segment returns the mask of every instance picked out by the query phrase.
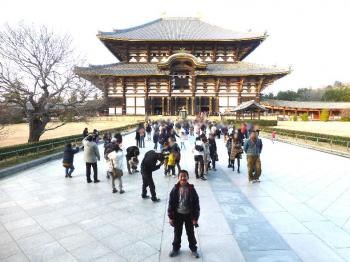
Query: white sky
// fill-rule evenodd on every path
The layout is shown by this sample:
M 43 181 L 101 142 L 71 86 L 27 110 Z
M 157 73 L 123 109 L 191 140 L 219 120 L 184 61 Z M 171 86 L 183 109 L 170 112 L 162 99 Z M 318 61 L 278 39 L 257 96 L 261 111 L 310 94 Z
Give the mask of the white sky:
M 45 24 L 58 32 L 67 32 L 71 34 L 75 42 L 76 47 L 87 57 L 87 61 L 92 64 L 116 63 L 116 59 L 96 37 L 97 30 L 110 31 L 138 25 L 158 18 L 164 13 L 168 16 L 196 16 L 207 22 L 238 31 L 245 31 L 249 29 L 256 32 L 268 32 L 269 37 L 250 55 L 244 60 L 254 63 L 287 67 L 292 65 L 293 73 L 277 81 L 264 91 L 269 92 L 276 92 L 280 90 L 293 89 L 304 87 L 318 87 L 332 83 L 336 80 L 344 82 L 350 82 L 349 70 L 350 54 L 350 22 L 349 18 L 350 6 L 350 0 L 296 0 L 292 1 L 274 0 L 120 0 L 30 0 L 0 0 L 0 26 L 6 23 L 13 24 L 22 21 L 38 25 Z

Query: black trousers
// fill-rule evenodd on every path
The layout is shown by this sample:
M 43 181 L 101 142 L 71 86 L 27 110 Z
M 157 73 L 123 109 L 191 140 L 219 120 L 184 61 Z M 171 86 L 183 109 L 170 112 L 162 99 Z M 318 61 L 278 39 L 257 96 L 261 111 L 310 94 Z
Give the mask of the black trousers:
M 193 251 L 197 251 L 197 243 L 194 232 L 194 226 L 192 222 L 190 214 L 183 214 L 175 213 L 174 220 L 174 240 L 172 244 L 173 245 L 173 249 L 177 251 L 181 248 L 181 239 L 183 227 L 183 224 L 185 224 L 186 233 L 188 238 L 189 246 L 190 250 Z
M 97 181 L 98 180 L 97 167 L 97 163 L 86 163 L 86 175 L 87 181 L 91 181 L 91 166 L 93 169 L 94 177 L 94 181 Z
M 131 171 L 129 161 L 131 158 L 131 157 L 126 156 L 127 169 L 129 174 L 131 173 Z
M 180 164 L 179 165 L 180 160 L 176 160 L 176 162 L 175 162 L 178 170 L 178 174 L 179 174 L 181 169 Z
M 151 194 L 152 198 L 155 199 L 156 197 L 155 187 L 152 175 L 152 172 L 142 172 L 142 182 L 143 180 L 142 189 L 142 197 L 145 197 L 147 194 L 147 187 L 149 187 Z
M 195 174 L 197 178 L 201 176 L 203 176 L 204 168 L 204 163 L 203 156 L 201 155 L 196 155 L 195 157 L 194 155 L 195 165 Z M 200 169 L 199 171 L 197 170 Z

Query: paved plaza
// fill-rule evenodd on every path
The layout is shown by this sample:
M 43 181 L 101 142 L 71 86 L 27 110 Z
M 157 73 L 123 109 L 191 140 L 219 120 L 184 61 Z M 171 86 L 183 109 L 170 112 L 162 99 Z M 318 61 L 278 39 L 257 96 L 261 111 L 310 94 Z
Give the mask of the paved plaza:
M 270 140 L 263 140 L 264 144 L 262 159 L 262 182 L 258 184 L 248 184 L 247 179 L 246 162 L 243 158 L 240 175 L 227 168 L 227 154 L 222 140 L 217 140 L 219 155 L 218 171 L 208 174 L 208 181 L 199 181 L 194 179 L 193 158 L 190 148 L 182 152 L 181 167 L 190 171 L 191 179 L 199 194 L 201 207 L 200 226 L 196 232 L 201 257 L 198 261 L 219 262 L 244 261 L 257 261 L 261 262 L 280 261 L 286 262 L 293 261 L 327 262 L 350 261 L 350 159 L 344 158 L 283 143 L 272 144 Z M 180 257 L 169 259 L 168 254 L 172 247 L 173 228 L 169 225 L 166 211 L 169 192 L 176 182 L 175 178 L 164 177 L 162 168 L 154 174 L 157 193 L 161 200 L 160 204 L 141 199 L 141 178 L 139 174 L 123 176 L 126 194 L 112 194 L 110 181 L 105 178 L 106 165 L 103 160 L 98 163 L 100 184 L 87 184 L 85 177 L 85 165 L 82 159 L 84 154 L 80 153 L 75 158 L 75 171 L 72 179 L 65 179 L 61 160 L 53 161 L 5 179 L 0 180 L 0 261 L 9 261 L 188 261 L 197 260 L 190 256 L 186 235 L 184 230 Z M 134 134 L 124 137 L 124 148 L 134 144 Z M 141 150 L 141 160 L 146 151 L 152 148 L 153 144 L 146 142 L 147 148 Z

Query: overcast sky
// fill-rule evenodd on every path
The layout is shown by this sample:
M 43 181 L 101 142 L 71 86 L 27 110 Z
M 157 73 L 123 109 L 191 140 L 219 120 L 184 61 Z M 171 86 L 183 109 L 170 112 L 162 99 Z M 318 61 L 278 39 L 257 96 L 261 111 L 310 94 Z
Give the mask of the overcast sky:
M 233 30 L 242 31 L 268 32 L 269 37 L 252 53 L 245 60 L 254 63 L 286 67 L 291 66 L 293 70 L 291 74 L 277 81 L 265 90 L 268 92 L 305 87 L 318 87 L 331 84 L 336 80 L 344 82 L 350 82 L 349 68 L 350 58 L 350 0 L 296 0 L 292 1 L 274 0 L 149 0 L 59 0 L 0 0 L 0 26 L 5 23 L 16 24 L 19 20 L 26 23 L 45 24 L 57 32 L 67 32 L 71 34 L 75 42 L 76 48 L 86 55 L 88 63 L 99 64 L 113 63 L 117 61 L 96 37 L 97 30 L 108 31 L 130 27 L 154 20 L 162 16 L 193 16 L 198 17 L 207 22 Z

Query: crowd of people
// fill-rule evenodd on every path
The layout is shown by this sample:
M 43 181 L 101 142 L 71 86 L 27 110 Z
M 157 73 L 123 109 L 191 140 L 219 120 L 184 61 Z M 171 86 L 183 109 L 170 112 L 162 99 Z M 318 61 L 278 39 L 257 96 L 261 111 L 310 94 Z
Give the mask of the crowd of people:
M 192 152 L 194 161 L 193 173 L 198 180 L 207 180 L 209 173 L 215 172 L 219 159 L 216 141 L 222 136 L 227 150 L 227 167 L 238 174 L 241 172 L 240 161 L 245 152 L 247 159 L 248 181 L 252 183 L 260 182 L 261 168 L 260 156 L 263 146 L 262 141 L 259 137 L 259 128 L 250 124 L 241 124 L 238 128 L 204 120 L 199 119 L 192 121 L 149 121 L 139 124 L 135 133 L 136 144 L 126 148 L 122 147 L 123 138 L 120 133 L 113 134 L 106 132 L 102 137 L 104 149 L 103 156 L 107 166 L 106 178 L 111 180 L 112 193 L 124 193 L 122 178 L 126 169 L 129 175 L 141 173 L 142 181 L 141 195 L 142 199 L 150 199 L 154 202 L 159 202 L 153 177 L 153 172 L 162 168 L 164 176 L 178 178 L 178 182 L 171 191 L 169 200 L 168 211 L 169 222 L 174 228 L 173 250 L 168 254 L 172 257 L 179 253 L 183 223 L 187 231 L 189 246 L 194 256 L 199 258 L 194 231 L 194 226 L 198 226 L 198 222 L 200 210 L 198 195 L 193 185 L 188 183 L 189 172 L 181 168 L 181 158 L 182 152 L 187 151 Z M 82 147 L 70 144 L 66 145 L 63 156 L 63 165 L 65 169 L 65 177 L 71 178 L 74 170 L 74 155 L 82 149 L 84 152 L 84 159 L 86 167 L 86 183 L 99 183 L 97 162 L 101 160 L 98 145 L 100 141 L 99 132 L 95 129 L 91 134 L 86 127 L 83 132 Z M 141 162 L 140 158 L 140 149 L 145 147 L 145 136 L 148 143 L 153 143 L 152 149 L 145 153 Z M 93 171 L 93 181 L 91 177 L 91 167 Z M 115 184 L 116 179 L 118 183 L 118 190 Z M 146 193 L 148 188 L 151 196 Z M 126 168 L 124 168 L 124 162 L 126 162 Z

